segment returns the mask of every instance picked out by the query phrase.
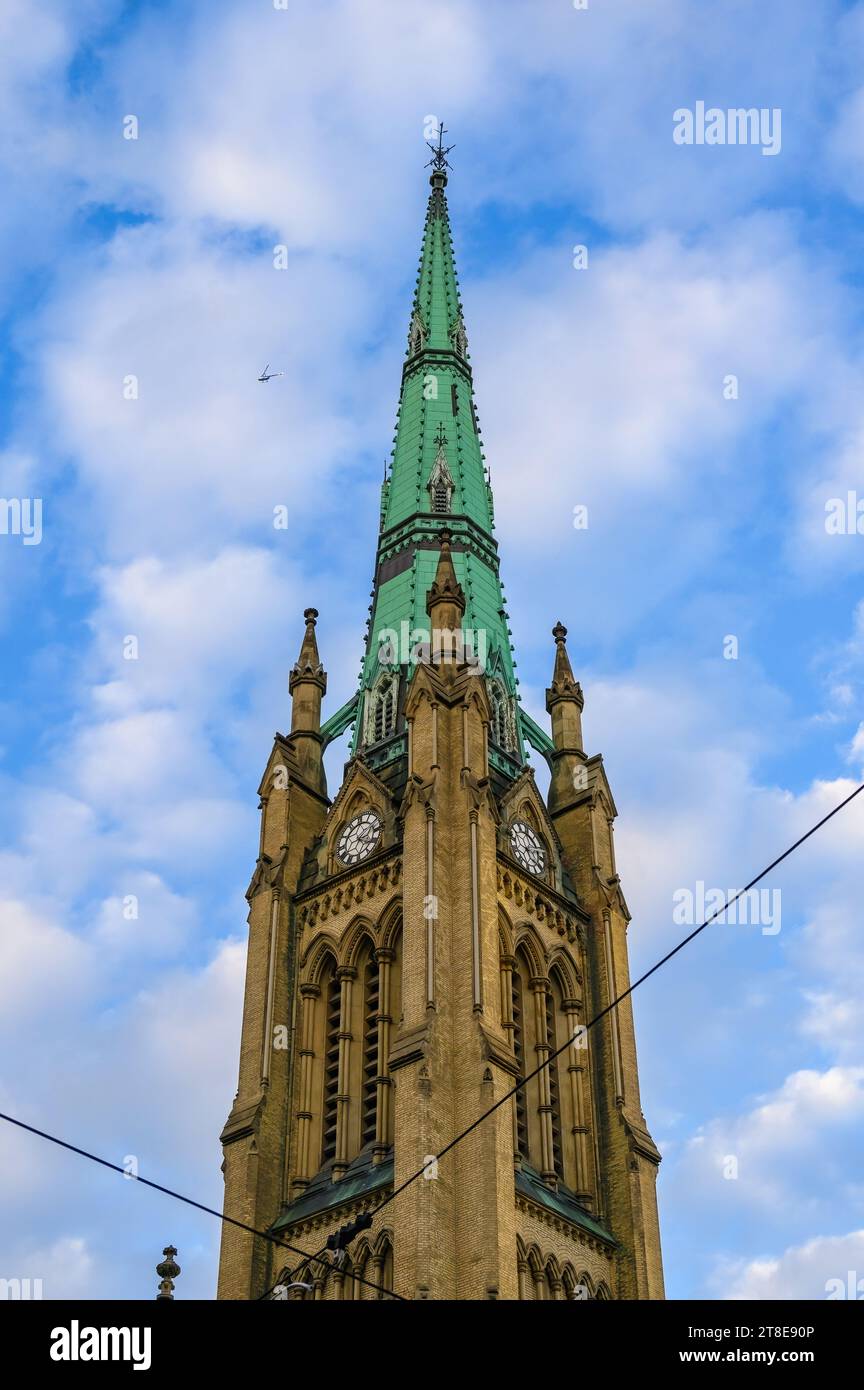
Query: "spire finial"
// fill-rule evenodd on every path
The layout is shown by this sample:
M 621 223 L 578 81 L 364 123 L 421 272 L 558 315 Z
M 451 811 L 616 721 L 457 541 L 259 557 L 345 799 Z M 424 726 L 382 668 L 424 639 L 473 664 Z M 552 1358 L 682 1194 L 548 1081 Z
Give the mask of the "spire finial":
M 547 691 L 547 711 L 557 700 L 568 699 L 575 700 L 581 710 L 583 703 L 581 687 L 574 677 L 566 646 L 567 629 L 559 620 L 552 631 L 556 646 L 552 684 Z
M 162 1299 L 173 1300 L 174 1296 L 174 1281 L 182 1271 L 176 1261 L 177 1249 L 170 1245 L 163 1249 L 164 1260 L 156 1266 L 156 1271 L 160 1278 L 159 1292 L 156 1297 L 157 1301 Z
M 289 692 L 293 695 L 295 687 L 300 682 L 311 682 L 319 686 L 323 695 L 326 688 L 326 676 L 319 655 L 315 629 L 319 611 L 313 607 L 304 609 L 305 630 L 298 658 L 289 675 Z
M 427 140 L 427 147 L 433 152 L 433 159 L 429 161 L 426 167 L 432 167 L 434 172 L 443 172 L 447 169 L 452 167 L 446 159 L 447 154 L 456 146 L 452 145 L 447 147 L 443 147 L 443 135 L 448 133 L 442 122 L 439 122 L 438 141 L 437 147 Z

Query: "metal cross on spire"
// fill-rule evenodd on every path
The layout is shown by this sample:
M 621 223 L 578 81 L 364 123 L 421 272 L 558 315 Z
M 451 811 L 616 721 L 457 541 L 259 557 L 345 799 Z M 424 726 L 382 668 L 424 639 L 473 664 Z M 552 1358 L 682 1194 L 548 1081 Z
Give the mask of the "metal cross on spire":
M 443 147 L 443 135 L 448 132 L 441 121 L 439 125 L 439 133 L 437 147 L 427 140 L 427 145 L 433 153 L 433 159 L 429 161 L 426 167 L 431 167 L 435 170 L 442 171 L 452 167 L 445 157 L 456 146 Z

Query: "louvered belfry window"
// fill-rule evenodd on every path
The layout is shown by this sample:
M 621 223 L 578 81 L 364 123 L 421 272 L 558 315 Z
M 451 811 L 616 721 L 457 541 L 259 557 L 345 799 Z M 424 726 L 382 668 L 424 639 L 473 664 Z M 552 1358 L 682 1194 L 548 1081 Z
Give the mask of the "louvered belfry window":
M 341 986 L 334 972 L 330 977 L 327 985 L 325 1001 L 326 1011 L 326 1042 L 324 1064 L 324 1094 L 322 1164 L 335 1159 L 337 1126 L 339 1063 L 339 1040 L 341 1005 Z
M 551 992 L 547 991 L 545 999 L 547 1044 L 549 1049 L 548 1067 L 552 1130 L 553 1167 L 558 1177 L 563 1180 L 564 1174 L 562 1151 L 561 1116 L 557 1060 L 554 1056 L 556 1045 L 556 1037 L 553 1011 L 554 1005 Z
M 373 740 L 377 742 L 392 735 L 395 731 L 396 719 L 396 683 L 391 679 L 383 681 L 378 687 L 375 693 L 373 728 Z
M 512 973 L 512 997 L 513 1045 L 519 1068 L 519 1080 L 524 1074 L 524 1050 L 522 982 L 520 973 L 517 967 Z M 517 1145 L 520 1156 L 527 1160 L 529 1156 L 528 1149 L 527 1100 L 524 1086 L 520 1088 L 516 1093 L 516 1117 Z
M 379 975 L 377 963 L 371 958 L 366 967 L 364 985 L 364 1014 L 361 1147 L 375 1140 L 378 1098 L 378 1026 L 379 1004 Z

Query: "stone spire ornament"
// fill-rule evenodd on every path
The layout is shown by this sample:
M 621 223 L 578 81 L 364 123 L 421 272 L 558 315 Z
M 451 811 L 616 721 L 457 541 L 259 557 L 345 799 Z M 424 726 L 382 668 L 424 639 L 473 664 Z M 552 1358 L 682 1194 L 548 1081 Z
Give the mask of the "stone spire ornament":
M 575 699 L 581 709 L 584 704 L 581 686 L 574 676 L 567 651 L 566 645 L 567 629 L 559 621 L 551 631 L 556 643 L 556 651 L 552 682 L 547 692 L 547 709 L 551 710 L 551 706 L 558 700 L 565 698 Z
M 174 1280 L 181 1274 L 181 1269 L 176 1262 L 177 1249 L 170 1245 L 163 1249 L 164 1260 L 156 1266 L 156 1271 L 160 1278 L 159 1292 L 156 1296 L 156 1300 L 174 1300 Z
M 428 592 L 426 603 L 426 608 L 435 628 L 445 631 L 456 631 L 461 625 L 461 620 L 466 608 L 465 594 L 456 576 L 450 547 L 451 533 L 445 528 L 439 534 L 440 554 L 434 581 Z
M 325 784 L 322 756 L 321 723 L 321 703 L 327 688 L 327 677 L 319 655 L 315 629 L 318 611 L 311 607 L 304 610 L 305 630 L 298 658 L 289 676 L 289 689 L 292 699 L 291 737 L 300 767 L 312 785 L 323 792 Z

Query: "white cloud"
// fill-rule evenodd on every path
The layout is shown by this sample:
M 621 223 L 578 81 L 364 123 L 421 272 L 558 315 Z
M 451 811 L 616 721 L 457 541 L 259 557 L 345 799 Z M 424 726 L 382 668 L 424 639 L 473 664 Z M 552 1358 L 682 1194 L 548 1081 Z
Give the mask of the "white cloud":
M 0 903 L 0 1006 L 5 1030 L 34 1008 L 46 1019 L 68 1011 L 73 1000 L 79 1004 L 87 990 L 88 978 L 86 952 L 74 935 L 23 903 L 6 900 Z
M 732 1300 L 813 1300 L 848 1297 L 860 1300 L 864 1295 L 864 1269 L 864 1229 L 841 1236 L 819 1236 L 801 1245 L 789 1247 L 779 1256 L 765 1256 L 751 1260 L 723 1260 L 711 1279 L 717 1296 Z
M 810 1069 L 791 1074 L 777 1091 L 760 1099 L 752 1110 L 737 1116 L 715 1119 L 691 1139 L 676 1168 L 676 1180 L 719 1211 L 757 1210 L 765 1220 L 780 1224 L 791 1206 L 808 1215 L 829 1214 L 855 1191 L 849 1160 L 859 1143 L 864 1111 L 864 1067 L 836 1067 L 821 1073 Z M 727 1177 L 724 1167 L 731 1157 L 737 1165 L 735 1177 Z M 821 1178 L 815 1188 L 811 1175 L 818 1169 Z
M 71 1299 L 87 1297 L 95 1271 L 94 1257 L 85 1238 L 80 1236 L 61 1236 L 49 1246 L 34 1249 L 21 1255 L 15 1265 L 24 1272 L 18 1277 L 30 1279 L 41 1281 L 41 1296 L 45 1299 Z

